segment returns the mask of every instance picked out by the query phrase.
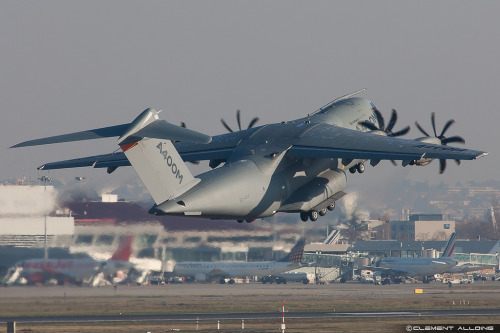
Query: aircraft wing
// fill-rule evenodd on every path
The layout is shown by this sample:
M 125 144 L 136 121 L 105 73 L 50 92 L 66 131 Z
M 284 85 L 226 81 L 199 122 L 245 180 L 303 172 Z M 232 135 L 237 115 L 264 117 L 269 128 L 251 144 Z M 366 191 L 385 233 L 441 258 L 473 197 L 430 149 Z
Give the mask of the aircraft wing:
M 299 135 L 286 155 L 291 157 L 316 158 L 372 159 L 377 160 L 418 160 L 422 158 L 448 159 L 463 160 L 472 160 L 487 155 L 485 152 L 450 146 L 432 144 L 411 140 L 378 135 L 367 132 L 358 131 L 327 124 L 313 124 L 308 130 Z
M 376 266 L 369 265 L 365 265 L 361 267 L 364 269 L 372 270 L 374 272 L 382 272 L 390 274 L 410 275 L 410 273 L 409 271 L 402 268 L 394 269 L 396 268 L 391 268 Z
M 186 162 L 195 161 L 220 159 L 223 160 L 227 159 L 234 149 L 235 146 L 244 138 L 251 134 L 255 129 L 251 129 L 242 131 L 224 134 L 212 137 L 212 141 L 207 144 L 201 144 L 181 142 L 175 143 L 175 146 L 183 160 Z M 108 154 L 98 155 L 80 158 L 48 163 L 39 166 L 38 169 L 48 170 L 80 167 L 111 168 L 111 169 L 123 166 L 130 166 L 130 163 L 123 152 L 117 152 Z
M 214 278 L 228 276 L 234 276 L 232 273 L 225 271 L 221 269 L 216 268 L 208 273 L 207 276 L 211 277 L 209 278 Z

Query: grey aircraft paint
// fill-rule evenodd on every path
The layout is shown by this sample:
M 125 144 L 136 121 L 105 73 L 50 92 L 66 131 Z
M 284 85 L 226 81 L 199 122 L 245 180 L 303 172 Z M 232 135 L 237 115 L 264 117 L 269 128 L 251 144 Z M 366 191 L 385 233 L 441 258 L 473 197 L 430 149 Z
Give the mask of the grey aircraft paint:
M 271 216 L 278 212 L 299 213 L 303 221 L 314 220 L 335 207 L 335 201 L 343 197 L 347 181 L 346 170 L 353 172 L 364 172 L 364 162 L 368 160 L 374 166 L 381 160 L 399 160 L 404 165 L 425 165 L 434 159 L 472 160 L 488 154 L 484 152 L 444 145 L 427 137 L 413 140 L 397 138 L 379 130 L 370 130 L 360 122 L 368 122 L 380 128 L 384 127 L 374 104 L 363 98 L 355 97 L 351 94 L 331 102 L 307 117 L 287 122 L 276 123 L 212 137 L 159 120 L 157 112 L 148 108 L 131 123 L 122 125 L 75 133 L 28 141 L 12 147 L 20 147 L 114 136 L 121 136 L 118 143 L 124 152 L 44 164 L 39 168 L 44 170 L 83 166 L 106 167 L 109 173 L 121 166 L 132 165 L 156 202 L 150 213 L 161 215 L 192 215 L 215 219 L 235 219 L 241 222 Z M 213 169 L 195 177 L 190 172 L 184 161 L 209 160 Z

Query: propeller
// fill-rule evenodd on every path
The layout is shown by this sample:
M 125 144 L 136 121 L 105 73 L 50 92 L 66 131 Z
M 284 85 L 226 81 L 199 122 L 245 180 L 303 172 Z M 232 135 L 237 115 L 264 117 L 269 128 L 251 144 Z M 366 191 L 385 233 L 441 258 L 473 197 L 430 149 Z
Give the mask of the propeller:
M 464 144 L 465 140 L 459 136 L 445 137 L 446 132 L 455 121 L 451 119 L 446 123 L 439 135 L 437 135 L 435 121 L 435 114 L 433 111 L 431 114 L 431 122 L 433 130 L 434 137 L 440 140 L 441 145 L 446 145 L 450 143 L 460 143 Z M 446 159 L 440 159 L 440 166 L 439 173 L 442 174 L 446 167 Z M 427 133 L 416 121 L 415 124 L 420 131 L 427 137 L 433 137 Z M 460 164 L 460 160 L 454 160 L 459 166 Z
M 359 122 L 358 124 L 367 128 L 374 131 L 379 131 L 384 132 L 387 136 L 392 137 L 396 137 L 404 135 L 408 133 L 410 129 L 410 126 L 407 126 L 401 130 L 394 132 L 392 131 L 397 121 L 397 113 L 395 109 L 392 109 L 392 113 L 387 127 L 385 125 L 384 119 L 382 115 L 378 109 L 374 109 L 375 114 L 379 125 L 378 127 L 371 122 L 367 120 Z
M 236 117 L 239 130 L 240 131 L 242 130 L 241 123 L 241 112 L 242 111 L 238 110 L 236 112 Z M 259 118 L 258 117 L 254 117 L 250 122 L 247 128 L 248 129 L 249 129 L 255 126 L 255 125 L 259 120 Z M 224 127 L 230 132 L 234 132 L 232 128 L 221 118 L 221 121 Z
M 358 124 L 367 128 L 373 131 L 377 131 L 382 132 L 386 135 L 390 137 L 396 137 L 404 135 L 408 133 L 410 129 L 410 126 L 406 126 L 401 130 L 394 132 L 392 131 L 397 121 L 398 116 L 396 110 L 392 108 L 392 113 L 388 124 L 385 128 L 385 122 L 383 117 L 381 113 L 378 109 L 374 108 L 374 112 L 376 116 L 378 124 L 378 127 L 373 123 L 367 120 L 362 121 L 358 123 Z M 370 163 L 372 166 L 376 166 L 381 160 L 371 160 Z M 392 164 L 396 165 L 395 161 L 391 160 Z

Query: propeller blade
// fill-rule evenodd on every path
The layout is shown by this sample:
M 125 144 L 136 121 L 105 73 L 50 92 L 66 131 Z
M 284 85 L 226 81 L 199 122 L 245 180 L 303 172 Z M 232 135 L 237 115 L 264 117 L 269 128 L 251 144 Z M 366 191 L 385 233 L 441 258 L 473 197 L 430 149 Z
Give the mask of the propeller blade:
M 391 117 L 389 121 L 388 125 L 386 129 L 386 133 L 390 133 L 392 130 L 397 120 L 397 113 L 395 109 L 392 109 L 392 112 Z
M 247 128 L 248 129 L 253 128 L 255 124 L 260 120 L 258 119 L 260 118 L 256 117 L 254 118 L 253 118 L 251 122 L 249 124 Z
M 455 121 L 452 119 L 448 121 L 445 125 L 439 137 L 437 138 L 441 138 L 440 139 L 444 137 L 445 132 L 449 129 L 450 126 L 454 124 Z
M 241 117 L 241 110 L 238 109 L 236 112 L 236 115 L 237 125 L 240 132 L 242 130 Z M 255 126 L 255 124 L 260 120 L 257 116 L 250 121 L 250 122 L 247 128 L 248 129 L 249 129 Z M 230 132 L 234 132 L 230 126 L 222 119 L 221 120 L 221 121 L 224 127 Z
M 242 130 L 241 125 L 241 111 L 238 109 L 236 113 L 236 115 L 238 127 L 240 131 Z
M 460 136 L 453 136 L 447 138 L 444 136 L 448 129 L 456 122 L 452 119 L 448 120 L 444 126 L 439 136 L 437 134 L 436 129 L 435 116 L 435 112 L 431 112 L 431 121 L 434 134 L 435 137 L 440 140 L 440 144 L 445 146 L 450 143 L 465 143 L 465 140 Z M 440 175 L 445 171 L 446 167 L 446 159 L 440 159 L 439 162 L 440 165 L 439 170 Z M 415 124 L 419 130 L 427 136 L 430 137 L 430 136 L 416 121 Z M 460 160 L 454 160 L 459 166 L 460 164 Z
M 440 168 L 439 173 L 442 174 L 443 174 L 444 171 L 446 167 L 446 161 L 445 159 L 441 159 L 439 160 L 440 164 Z
M 437 137 L 435 122 L 435 112 L 432 112 L 431 115 L 431 121 L 434 134 L 435 137 Z
M 452 136 L 454 137 L 445 138 L 441 141 L 443 145 L 447 145 L 449 143 L 461 143 L 465 144 L 465 140 L 462 137 L 458 136 Z
M 378 109 L 374 109 L 374 113 L 376 114 L 377 120 L 379 126 L 378 129 L 382 131 L 384 131 L 384 126 L 385 126 L 383 117 L 379 110 Z
M 390 160 L 394 166 L 397 166 L 397 164 L 394 160 Z
M 425 136 L 430 137 L 430 135 L 419 125 L 417 121 L 415 121 L 415 124 L 417 127 Z
M 233 132 L 233 131 L 222 118 L 221 121 L 223 125 L 229 132 Z
M 410 126 L 406 126 L 405 128 L 399 131 L 392 133 L 389 134 L 389 136 L 394 137 L 401 136 L 407 134 L 410 130 Z
M 379 130 L 379 128 L 374 125 L 374 124 L 370 122 L 365 120 L 365 121 L 358 122 L 358 124 L 367 128 L 371 130 Z

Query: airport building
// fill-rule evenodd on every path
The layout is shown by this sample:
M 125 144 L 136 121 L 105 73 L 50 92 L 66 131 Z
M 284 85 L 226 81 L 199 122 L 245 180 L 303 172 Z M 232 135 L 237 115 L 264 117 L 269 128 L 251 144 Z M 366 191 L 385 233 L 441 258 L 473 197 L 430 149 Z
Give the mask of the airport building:
M 442 214 L 411 214 L 407 219 L 399 221 L 390 221 L 390 239 L 394 240 L 417 241 L 446 240 L 455 230 L 455 221 L 443 220 Z
M 69 246 L 71 244 L 75 230 L 74 220 L 69 210 L 58 210 L 55 205 L 56 197 L 56 190 L 51 186 L 23 186 L 1 185 L 0 190 L 0 246 L 5 247 L 9 246 L 16 247 L 37 248 L 44 247 L 46 243 L 52 246 L 61 247 Z
M 86 254 L 100 260 L 108 259 L 119 244 L 121 237 L 128 234 L 135 235 L 133 257 L 159 261 L 164 271 L 170 261 L 248 261 L 277 260 L 284 256 L 304 234 L 314 229 L 314 225 L 309 225 L 305 228 L 298 228 L 296 223 L 276 223 L 272 222 L 240 223 L 233 221 L 217 221 L 194 218 L 151 215 L 146 211 L 150 208 L 134 203 L 119 201 L 116 195 L 104 195 L 102 201 L 84 201 L 64 203 L 64 210 L 56 206 L 56 192 L 51 186 L 0 186 L 0 194 L 11 199 L 0 202 L 0 256 L 3 266 L 9 266 L 22 259 L 43 258 L 46 238 L 49 258 L 58 258 Z M 303 261 L 316 263 L 321 266 L 341 268 L 353 263 L 358 257 L 436 257 L 443 248 L 449 235 L 455 231 L 455 221 L 444 221 L 441 215 L 421 215 L 409 215 L 407 220 L 390 222 L 373 221 L 374 231 L 378 227 L 384 228 L 386 236 L 394 229 L 406 236 L 399 240 L 357 241 L 353 243 L 311 243 L 312 237 L 308 238 Z M 476 261 L 498 264 L 499 245 L 497 241 L 458 241 L 456 243 L 455 258 L 460 261 Z M 336 275 L 329 273 L 332 278 Z

